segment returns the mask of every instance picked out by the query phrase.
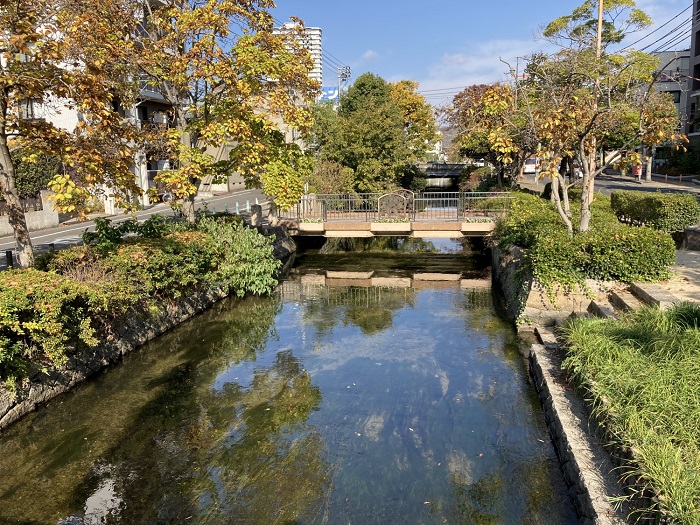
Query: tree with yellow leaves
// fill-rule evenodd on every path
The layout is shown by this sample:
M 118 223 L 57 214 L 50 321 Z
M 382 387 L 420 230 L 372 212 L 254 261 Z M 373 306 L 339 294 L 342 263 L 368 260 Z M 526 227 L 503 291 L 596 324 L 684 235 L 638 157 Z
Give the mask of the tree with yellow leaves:
M 604 0 L 603 7 L 602 31 L 598 34 L 595 16 L 597 2 L 586 1 L 570 15 L 559 18 L 545 28 L 543 36 L 562 46 L 561 50 L 551 55 L 541 53 L 529 56 L 524 79 L 514 78 L 511 85 L 498 85 L 469 88 L 458 95 L 448 113 L 448 119 L 462 132 L 460 138 L 473 145 L 485 144 L 496 159 L 509 165 L 535 152 L 541 159 L 540 176 L 552 179 L 552 196 L 563 222 L 573 236 L 574 230 L 568 204 L 568 187 L 579 182 L 566 183 L 562 166 L 578 158 L 583 169 L 582 210 L 578 230 L 582 232 L 589 230 L 595 177 L 614 162 L 641 164 L 641 155 L 633 153 L 626 157 L 611 157 L 604 165 L 596 163 L 598 148 L 614 138 L 620 151 L 643 144 L 652 145 L 670 141 L 681 145 L 685 138 L 677 134 L 678 118 L 675 108 L 668 96 L 654 94 L 655 72 L 659 70 L 658 60 L 651 55 L 633 50 L 610 52 L 609 46 L 620 41 L 630 31 L 647 26 L 650 22 L 647 16 L 636 8 L 633 0 Z M 599 51 L 597 47 L 597 34 L 601 35 Z
M 138 63 L 143 84 L 162 94 L 170 107 L 167 127 L 153 128 L 145 141 L 159 146 L 172 165 L 157 176 L 182 203 L 186 217 L 194 218 L 193 199 L 200 181 L 207 177 L 221 178 L 235 170 L 243 176 L 249 185 L 260 186 L 284 209 L 297 202 L 303 192 L 303 176 L 311 165 L 297 144 L 285 142 L 281 129 L 282 125 L 303 131 L 312 123 L 308 103 L 313 100 L 320 86 L 308 76 L 312 63 L 309 53 L 301 44 L 304 28 L 300 20 L 293 20 L 293 26 L 282 32 L 273 32 L 273 18 L 267 10 L 275 5 L 272 0 L 163 0 L 145 4 L 144 21 L 140 29 L 142 52 Z M 231 150 L 224 158 L 218 158 L 212 153 L 222 148 Z
M 132 49 L 133 7 L 128 0 L 59 0 L 48 2 L 41 0 L 16 0 L 0 3 L 0 191 L 9 211 L 9 221 L 14 231 L 19 264 L 23 267 L 31 266 L 34 259 L 30 237 L 17 190 L 16 170 L 12 152 L 22 151 L 21 162 L 34 163 L 43 155 L 58 155 L 64 170 L 49 183 L 55 194 L 55 205 L 59 210 L 77 214 L 84 212 L 91 193 L 97 188 L 111 188 L 123 197 L 138 189 L 129 168 L 133 154 L 134 129 L 116 109 L 117 101 L 129 104 L 136 92 L 126 75 Z M 78 117 L 75 125 L 57 125 L 58 117 L 71 112 Z
M 578 230 L 589 231 L 595 178 L 610 164 L 621 159 L 612 157 L 605 164 L 597 162 L 598 149 L 606 138 L 616 134 L 630 137 L 621 149 L 634 148 L 641 143 L 652 145 L 667 141 L 682 143 L 685 137 L 676 134 L 678 119 L 669 117 L 672 105 L 670 99 L 654 95 L 655 72 L 659 68 L 658 60 L 649 54 L 630 49 L 611 51 L 610 46 L 621 42 L 625 35 L 651 25 L 650 17 L 637 8 L 634 0 L 603 0 L 597 17 L 599 2 L 587 0 L 570 14 L 556 19 L 544 28 L 543 37 L 563 47 L 552 56 L 538 55 L 531 57 L 526 70 L 528 81 L 521 83 L 525 96 L 533 105 L 534 122 L 547 161 L 541 173 L 545 176 L 559 178 L 558 162 L 565 158 L 579 157 L 583 169 L 581 217 Z M 641 156 L 635 155 L 623 162 L 641 163 Z

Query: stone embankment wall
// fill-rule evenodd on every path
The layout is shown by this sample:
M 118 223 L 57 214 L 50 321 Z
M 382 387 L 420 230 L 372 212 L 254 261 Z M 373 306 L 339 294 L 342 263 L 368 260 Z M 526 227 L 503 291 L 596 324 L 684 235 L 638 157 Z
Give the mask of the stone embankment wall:
M 492 247 L 492 271 L 493 279 L 503 293 L 508 314 L 515 323 L 518 331 L 532 331 L 535 326 L 552 326 L 561 323 L 572 314 L 586 313 L 592 299 L 605 299 L 613 284 L 591 280 L 585 281 L 589 292 L 556 290 L 554 303 L 549 297 L 541 285 L 536 281 L 524 262 L 524 253 L 519 247 L 512 247 L 505 251 L 497 247 Z
M 554 335 L 545 329 L 539 328 L 538 334 L 548 333 L 551 340 L 545 345 L 532 345 L 529 357 L 530 372 L 542 404 L 546 422 L 582 524 L 587 525 L 623 525 L 627 523 L 624 517 L 628 510 L 624 505 L 616 509 L 610 502 L 610 497 L 621 497 L 623 493 L 613 474 L 614 466 L 607 454 L 591 431 L 588 409 L 573 388 L 569 386 L 561 365 L 561 359 Z M 572 314 L 586 312 L 592 299 L 590 295 L 579 293 L 557 293 L 554 304 L 537 283 L 525 264 L 523 251 L 515 247 L 505 251 L 493 248 L 492 276 L 504 295 L 508 312 L 520 331 L 528 331 L 538 327 L 550 326 L 561 322 Z M 606 295 L 611 284 L 588 281 L 587 285 L 592 295 L 600 299 Z
M 42 404 L 69 390 L 106 366 L 119 362 L 124 355 L 152 340 L 208 308 L 226 296 L 222 290 L 214 287 L 204 287 L 193 291 L 189 296 L 162 303 L 156 314 L 147 309 L 131 312 L 115 330 L 116 336 L 111 340 L 106 340 L 90 351 L 71 356 L 67 365 L 63 368 L 50 370 L 47 374 L 38 372 L 15 392 L 8 391 L 4 386 L 0 386 L 0 431 Z M 286 265 L 292 262 L 296 247 L 292 239 L 286 234 L 286 230 L 280 227 L 267 229 L 266 233 L 275 236 L 274 255 Z

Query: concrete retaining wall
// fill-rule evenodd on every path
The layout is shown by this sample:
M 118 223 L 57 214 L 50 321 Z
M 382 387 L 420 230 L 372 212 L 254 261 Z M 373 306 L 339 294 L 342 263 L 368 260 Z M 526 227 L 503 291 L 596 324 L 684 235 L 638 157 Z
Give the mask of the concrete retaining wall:
M 71 356 L 67 365 L 63 368 L 50 370 L 47 374 L 37 372 L 13 394 L 0 385 L 0 431 L 44 403 L 69 390 L 103 368 L 119 361 L 123 356 L 208 308 L 227 295 L 219 288 L 202 287 L 193 291 L 189 296 L 161 303 L 159 311 L 153 315 L 148 309 L 131 312 L 122 319 L 113 338 L 103 338 L 102 342 L 94 349 Z M 292 259 L 297 247 L 283 228 L 272 228 L 266 233 L 275 236 L 274 253 L 285 265 Z
M 614 283 L 586 280 L 586 286 L 590 294 L 579 291 L 567 291 L 555 288 L 554 303 L 549 297 L 542 286 L 535 279 L 525 264 L 523 250 L 517 247 L 512 247 L 505 251 L 493 246 L 492 253 L 492 273 L 493 279 L 503 293 L 508 314 L 515 323 L 518 331 L 532 331 L 535 326 L 551 326 L 560 324 L 571 315 L 585 313 L 592 299 L 607 300 L 607 295 Z
M 43 210 L 39 211 L 28 212 L 24 215 L 27 222 L 28 230 L 33 231 L 56 227 L 59 223 L 59 213 L 51 209 L 51 202 L 46 199 L 51 192 L 43 190 L 41 194 Z M 15 234 L 12 228 L 9 224 L 8 216 L 0 216 L 0 236 L 7 236 Z

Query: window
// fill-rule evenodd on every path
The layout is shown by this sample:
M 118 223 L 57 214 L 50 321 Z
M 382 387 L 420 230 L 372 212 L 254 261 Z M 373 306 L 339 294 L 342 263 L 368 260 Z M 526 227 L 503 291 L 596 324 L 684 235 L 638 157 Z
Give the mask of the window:
M 673 101 L 675 104 L 679 104 L 680 102 L 681 95 L 681 91 L 677 90 L 675 91 L 668 91 L 667 93 L 672 96 Z
M 25 99 L 20 101 L 20 105 L 19 109 L 21 118 L 28 120 L 40 119 L 42 111 L 41 110 L 41 101 L 37 99 Z

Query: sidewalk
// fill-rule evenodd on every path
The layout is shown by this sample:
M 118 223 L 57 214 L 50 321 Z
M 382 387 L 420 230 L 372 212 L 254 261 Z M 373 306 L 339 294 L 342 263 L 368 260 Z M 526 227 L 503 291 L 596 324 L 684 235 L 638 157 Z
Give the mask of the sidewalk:
M 633 175 L 622 175 L 619 171 L 608 169 L 595 178 L 595 187 L 597 192 L 608 194 L 612 191 L 618 189 L 646 191 L 677 192 L 683 192 L 692 193 L 700 197 L 700 182 L 692 182 L 696 179 L 692 176 L 675 177 L 652 173 L 652 180 L 647 182 L 643 176 L 641 183 L 637 182 Z M 538 193 L 542 192 L 549 179 L 535 180 L 533 175 L 526 175 L 517 182 L 520 187 L 529 191 Z

